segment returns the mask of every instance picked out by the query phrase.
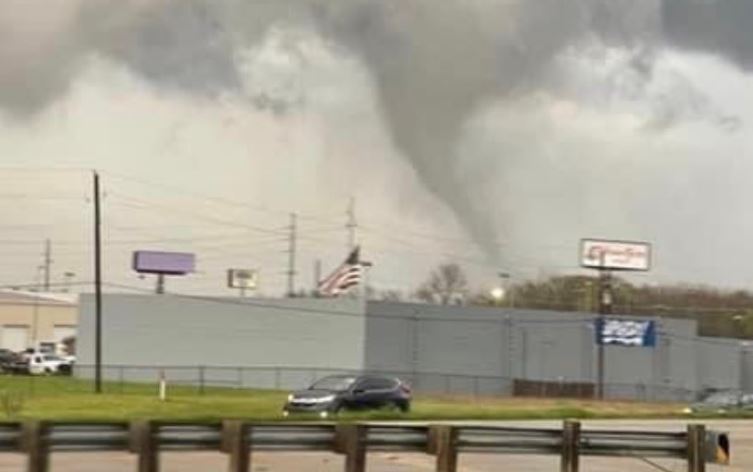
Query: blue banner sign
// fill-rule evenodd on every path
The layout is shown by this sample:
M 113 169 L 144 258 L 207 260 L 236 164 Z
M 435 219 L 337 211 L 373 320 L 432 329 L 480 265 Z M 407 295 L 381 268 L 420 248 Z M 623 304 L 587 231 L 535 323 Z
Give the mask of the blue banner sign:
M 656 331 L 655 322 L 651 320 L 634 320 L 614 318 L 599 318 L 595 321 L 596 333 L 596 340 L 597 344 L 610 345 L 616 345 L 642 347 L 654 347 L 656 344 Z

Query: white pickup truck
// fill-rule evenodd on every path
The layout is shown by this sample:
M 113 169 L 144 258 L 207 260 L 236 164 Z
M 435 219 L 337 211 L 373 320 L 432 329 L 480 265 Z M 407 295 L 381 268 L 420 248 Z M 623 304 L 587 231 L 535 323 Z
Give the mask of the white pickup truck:
M 33 375 L 56 374 L 70 374 L 72 363 L 69 361 L 53 354 L 41 353 L 37 352 L 28 356 L 28 373 Z

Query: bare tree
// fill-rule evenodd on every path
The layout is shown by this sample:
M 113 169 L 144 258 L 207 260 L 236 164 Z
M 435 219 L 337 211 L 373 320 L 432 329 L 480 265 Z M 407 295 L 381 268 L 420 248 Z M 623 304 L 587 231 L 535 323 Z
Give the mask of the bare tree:
M 402 301 L 404 297 L 402 292 L 398 290 L 383 290 L 381 293 L 381 300 L 385 301 L 398 302 Z
M 455 299 L 466 296 L 468 283 L 465 274 L 460 266 L 453 263 L 441 265 L 431 273 L 427 281 L 423 283 L 416 293 L 417 298 L 432 303 L 438 303 L 444 305 L 448 305 Z

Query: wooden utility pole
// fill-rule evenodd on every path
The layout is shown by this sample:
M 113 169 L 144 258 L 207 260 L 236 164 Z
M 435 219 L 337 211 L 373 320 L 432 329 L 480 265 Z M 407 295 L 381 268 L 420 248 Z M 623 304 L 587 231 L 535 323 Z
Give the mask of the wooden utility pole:
M 100 178 L 98 173 L 94 170 L 93 174 L 94 214 L 94 262 L 95 284 L 95 393 L 101 393 L 102 389 L 102 305 L 102 265 L 101 242 L 101 199 Z
M 287 282 L 287 297 L 295 297 L 295 277 L 297 273 L 296 270 L 296 256 L 297 234 L 297 216 L 294 212 L 290 214 L 289 238 L 288 259 Z
M 44 262 L 43 266 L 44 270 L 43 283 L 44 292 L 49 292 L 50 290 L 51 271 L 52 261 L 52 254 L 51 241 L 50 239 L 46 239 L 45 243 Z

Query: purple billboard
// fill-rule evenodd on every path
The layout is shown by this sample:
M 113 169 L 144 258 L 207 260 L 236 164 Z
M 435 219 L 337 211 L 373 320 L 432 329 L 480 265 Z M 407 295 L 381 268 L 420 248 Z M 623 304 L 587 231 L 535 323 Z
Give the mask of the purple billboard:
M 195 255 L 191 253 L 186 253 L 155 251 L 137 251 L 133 253 L 133 270 L 140 273 L 175 275 L 184 275 L 194 272 L 195 268 Z

